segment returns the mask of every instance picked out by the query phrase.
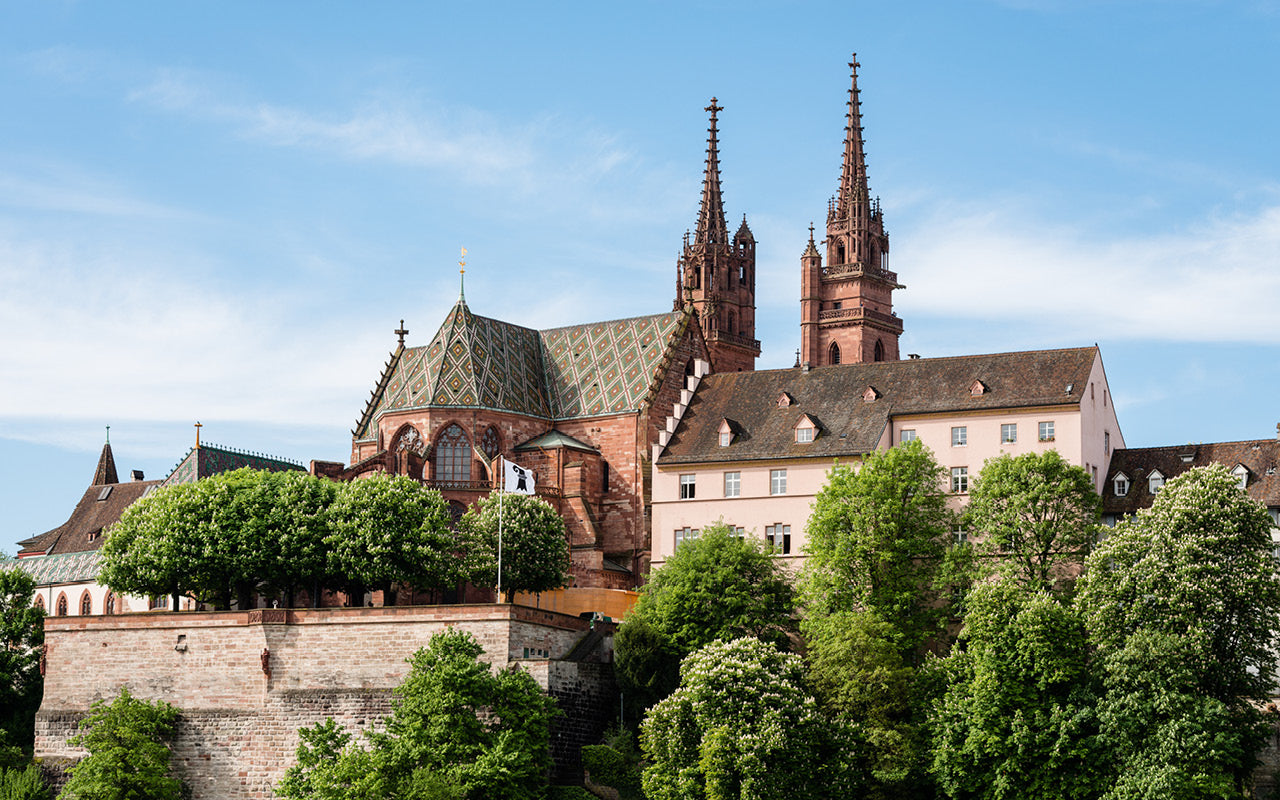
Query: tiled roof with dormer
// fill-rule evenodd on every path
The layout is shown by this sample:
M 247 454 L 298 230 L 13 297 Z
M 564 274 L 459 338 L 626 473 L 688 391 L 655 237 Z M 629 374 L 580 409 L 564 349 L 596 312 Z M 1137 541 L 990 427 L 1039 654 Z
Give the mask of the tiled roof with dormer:
M 160 485 L 162 481 L 134 481 L 132 482 L 90 486 L 79 501 L 68 520 L 59 527 L 20 542 L 19 556 L 42 553 L 51 555 L 81 552 L 95 550 L 102 545 L 104 530 L 116 522 L 127 507 L 140 498 L 150 489 Z
M 826 458 L 858 456 L 875 450 L 891 418 L 897 416 L 1080 404 L 1098 352 L 1094 347 L 842 365 L 709 375 L 704 378 L 658 464 L 668 464 L 812 457 Z M 813 442 L 795 442 L 795 426 L 806 413 L 819 425 Z M 733 421 L 735 436 L 728 447 L 719 446 L 719 429 L 726 418 Z M 984 387 L 978 395 L 971 390 L 978 382 Z
M 494 409 L 552 421 L 602 415 L 640 409 L 654 388 L 670 348 L 688 325 L 683 312 L 637 317 L 539 331 L 473 314 L 460 298 L 429 345 L 403 349 L 388 364 L 354 433 L 357 442 L 376 438 L 376 420 L 388 413 L 435 407 Z
M 1280 507 L 1280 438 L 1216 443 L 1208 443 L 1116 450 L 1112 455 L 1102 493 L 1105 513 L 1118 516 L 1135 514 L 1138 510 L 1150 507 L 1156 497 L 1149 492 L 1148 480 L 1152 471 L 1158 471 L 1167 481 L 1193 468 L 1222 463 L 1229 471 L 1242 464 L 1248 471 L 1246 490 L 1248 495 L 1269 507 Z M 1130 482 L 1125 496 L 1115 496 L 1114 477 L 1122 472 Z

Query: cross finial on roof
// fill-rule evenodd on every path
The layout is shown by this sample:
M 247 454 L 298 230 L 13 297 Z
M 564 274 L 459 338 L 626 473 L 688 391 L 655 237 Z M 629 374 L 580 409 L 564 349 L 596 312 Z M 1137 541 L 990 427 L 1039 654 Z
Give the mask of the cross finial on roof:
M 404 326 L 404 320 L 400 319 L 400 327 L 392 332 L 398 335 L 399 345 L 404 346 L 405 337 L 409 332 Z
M 194 425 L 196 432 L 196 437 L 195 448 L 198 449 L 200 448 L 200 430 L 203 426 L 198 420 Z
M 465 258 L 467 251 L 466 247 L 461 247 L 461 257 L 459 261 L 460 269 L 460 300 L 465 302 L 465 288 L 464 284 L 465 268 L 466 263 Z

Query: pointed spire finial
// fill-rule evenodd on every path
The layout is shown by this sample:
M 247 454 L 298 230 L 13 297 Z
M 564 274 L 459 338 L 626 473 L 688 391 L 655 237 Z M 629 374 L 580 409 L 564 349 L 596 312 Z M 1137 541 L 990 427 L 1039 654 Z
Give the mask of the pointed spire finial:
M 461 256 L 459 261 L 460 269 L 460 302 L 465 303 L 465 286 L 464 284 L 467 248 L 463 247 L 461 249 Z
M 702 195 L 698 222 L 693 244 L 700 245 L 711 244 L 724 245 L 728 242 L 727 225 L 724 214 L 718 160 L 718 112 L 723 110 L 714 96 L 709 106 L 703 110 L 710 112 L 710 122 L 708 130 L 708 142 Z
M 199 449 L 201 445 L 200 442 L 200 430 L 203 426 L 198 420 L 194 425 L 196 432 L 195 448 Z
M 398 342 L 401 347 L 403 347 L 405 341 L 405 337 L 409 332 L 404 326 L 404 320 L 400 319 L 400 327 L 392 332 L 398 335 Z
M 106 427 L 106 444 L 109 444 L 110 440 L 109 439 L 110 426 L 108 425 L 104 427 Z
M 860 107 L 860 91 L 858 87 L 857 70 L 860 65 L 855 52 L 848 64 L 851 70 L 851 84 L 846 116 L 846 134 L 840 183 L 836 199 L 835 217 L 845 219 L 852 213 L 861 216 L 870 214 L 869 196 Z M 850 208 L 855 202 L 858 208 Z

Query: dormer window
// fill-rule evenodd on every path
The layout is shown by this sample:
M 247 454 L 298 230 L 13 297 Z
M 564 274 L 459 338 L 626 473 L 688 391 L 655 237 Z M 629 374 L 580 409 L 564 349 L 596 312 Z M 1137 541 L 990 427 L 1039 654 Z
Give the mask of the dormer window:
M 865 403 L 871 403 L 876 401 L 881 395 L 879 391 L 872 386 L 868 386 L 864 391 L 862 398 Z
M 1148 478 L 1149 493 L 1154 496 L 1164 484 L 1165 480 L 1164 476 L 1157 470 L 1152 470 Z
M 718 433 L 718 441 L 720 447 L 729 447 L 733 440 L 734 434 L 733 427 L 726 418 L 720 425 Z
M 1114 495 L 1117 497 L 1123 497 L 1127 495 L 1130 481 L 1124 473 L 1117 473 L 1113 480 Z
M 971 385 L 969 391 L 972 397 L 977 397 L 983 395 L 987 390 L 987 388 L 983 382 L 979 380 L 975 380 Z
M 816 437 L 817 431 L 817 426 L 813 419 L 807 415 L 803 415 L 794 428 L 795 442 L 799 444 L 803 444 L 813 442 Z
M 1247 489 L 1249 474 L 1249 469 L 1242 464 L 1238 464 L 1232 471 L 1231 474 L 1238 482 L 1239 488 L 1243 490 Z
M 793 399 L 787 392 L 782 392 L 777 399 L 777 408 L 783 408 L 788 407 L 793 404 Z

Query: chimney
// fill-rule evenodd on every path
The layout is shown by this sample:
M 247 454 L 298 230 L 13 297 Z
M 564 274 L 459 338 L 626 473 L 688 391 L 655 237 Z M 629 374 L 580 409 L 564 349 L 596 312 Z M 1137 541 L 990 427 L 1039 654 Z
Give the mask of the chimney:
M 808 373 L 810 370 L 810 362 L 806 361 L 802 365 L 802 373 Z
M 131 471 L 131 477 L 134 482 L 140 482 L 144 480 L 144 474 L 142 470 L 135 470 L 137 469 Z

